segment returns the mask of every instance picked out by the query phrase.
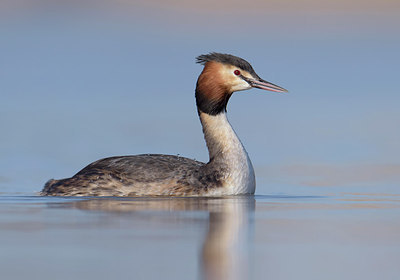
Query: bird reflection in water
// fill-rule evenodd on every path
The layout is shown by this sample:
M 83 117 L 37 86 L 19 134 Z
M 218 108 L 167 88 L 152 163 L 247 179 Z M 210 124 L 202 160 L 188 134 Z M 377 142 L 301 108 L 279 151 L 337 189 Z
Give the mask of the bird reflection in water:
M 209 212 L 209 229 L 203 244 L 201 257 L 202 279 L 249 279 L 249 253 L 248 255 L 249 246 L 248 242 L 249 240 L 250 226 L 254 225 L 250 219 L 255 207 L 255 202 L 254 197 L 249 197 L 245 198 L 237 198 L 232 201 L 218 201 L 221 207 L 216 211 L 211 206 Z
M 249 245 L 250 233 L 254 224 L 251 219 L 255 208 L 255 200 L 253 196 L 235 196 L 237 197 L 213 198 L 94 198 L 70 201 L 63 203 L 66 208 L 70 207 L 85 210 L 105 212 L 115 218 L 115 215 L 123 216 L 128 215 L 130 222 L 146 221 L 146 223 L 157 223 L 162 226 L 168 221 L 168 227 L 173 223 L 180 224 L 185 223 L 193 225 L 193 222 L 200 223 L 201 227 L 209 228 L 205 232 L 201 245 L 198 251 L 199 279 L 249 279 Z M 197 218 L 196 212 L 204 212 L 208 213 L 206 220 Z M 105 222 L 111 221 L 114 219 L 105 219 Z M 140 254 L 140 252 L 132 252 L 132 254 Z M 179 215 L 183 212 L 189 215 Z

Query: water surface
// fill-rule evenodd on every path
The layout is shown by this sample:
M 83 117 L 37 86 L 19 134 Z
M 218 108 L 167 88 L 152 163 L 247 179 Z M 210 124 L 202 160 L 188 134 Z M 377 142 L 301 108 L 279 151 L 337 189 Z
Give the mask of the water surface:
M 398 261 L 400 257 L 400 195 L 345 193 L 338 196 L 291 196 L 287 195 L 263 196 L 246 196 L 222 198 L 68 198 L 0 195 L 0 238 L 2 242 L 0 254 L 0 267 L 3 279 L 108 279 L 112 278 L 155 279 L 281 279 L 396 279 L 400 272 Z

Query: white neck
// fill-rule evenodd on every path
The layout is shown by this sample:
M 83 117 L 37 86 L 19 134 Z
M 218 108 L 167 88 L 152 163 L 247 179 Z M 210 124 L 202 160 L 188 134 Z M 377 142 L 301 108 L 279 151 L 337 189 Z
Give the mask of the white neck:
M 225 179 L 224 188 L 227 190 L 222 194 L 253 194 L 255 190 L 255 174 L 249 157 L 246 151 L 230 124 L 226 116 L 225 112 L 215 115 L 211 115 L 200 112 L 200 118 L 203 128 L 203 130 L 209 153 L 210 160 L 208 164 L 212 168 L 217 169 L 223 166 Z

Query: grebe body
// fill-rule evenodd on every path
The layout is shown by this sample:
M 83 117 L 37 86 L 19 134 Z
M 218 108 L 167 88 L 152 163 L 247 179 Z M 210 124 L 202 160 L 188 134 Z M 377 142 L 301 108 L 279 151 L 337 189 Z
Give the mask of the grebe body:
M 285 92 L 287 90 L 261 79 L 247 61 L 233 55 L 217 53 L 211 53 L 197 57 L 197 62 L 203 64 L 204 68 L 198 79 L 195 93 L 198 112 L 209 153 L 209 162 L 205 163 L 178 156 L 149 154 L 130 156 L 110 157 L 93 162 L 70 178 L 58 180 L 48 180 L 40 194 L 55 196 L 218 196 L 248 194 L 255 194 L 255 176 L 252 164 L 246 151 L 227 119 L 226 114 L 226 107 L 229 99 L 233 92 L 249 89 L 253 87 L 278 92 Z

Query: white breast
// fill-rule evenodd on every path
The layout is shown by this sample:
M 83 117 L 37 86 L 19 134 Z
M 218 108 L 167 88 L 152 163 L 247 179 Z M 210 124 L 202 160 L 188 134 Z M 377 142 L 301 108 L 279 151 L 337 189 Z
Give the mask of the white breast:
M 207 114 L 201 113 L 200 116 L 206 141 L 208 146 L 210 159 L 214 158 L 218 164 L 222 164 L 227 167 L 227 171 L 224 174 L 224 188 L 215 190 L 217 195 L 253 194 L 255 190 L 255 176 L 253 167 L 249 157 L 245 149 L 230 124 L 224 112 L 214 116 Z

